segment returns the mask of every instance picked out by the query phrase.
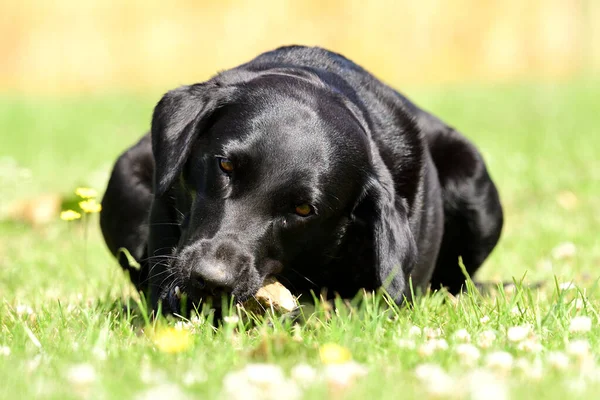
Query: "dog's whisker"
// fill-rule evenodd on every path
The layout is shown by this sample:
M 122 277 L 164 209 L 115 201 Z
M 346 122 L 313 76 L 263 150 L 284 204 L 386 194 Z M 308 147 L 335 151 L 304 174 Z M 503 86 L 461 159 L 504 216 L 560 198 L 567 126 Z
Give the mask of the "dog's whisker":
M 304 275 L 300 273 L 300 272 L 293 268 L 289 267 L 288 267 L 289 269 L 316 287 L 320 287 L 317 284 Z
M 176 277 L 178 272 L 167 269 L 166 270 L 153 274 L 149 274 L 148 278 L 141 282 L 144 283 L 151 281 L 149 280 L 162 276 L 160 275 L 168 274 L 159 284 L 160 287 L 169 279 L 175 276 Z M 176 280 L 172 281 L 175 282 L 175 281 Z
M 164 274 L 169 273 L 171 272 L 167 269 L 165 269 L 165 270 L 154 274 L 153 277 L 157 277 Z
M 252 297 L 262 310 L 264 312 L 266 312 L 266 310 L 264 306 L 262 305 L 254 294 L 251 294 Z
M 149 223 L 141 224 L 140 226 L 150 227 L 155 226 L 181 226 L 181 223 L 173 222 L 158 222 L 156 223 Z
M 179 259 L 179 256 L 167 255 L 154 255 L 156 256 L 151 256 L 138 260 L 141 261 L 150 261 L 162 259 L 175 260 Z
M 185 214 L 178 209 L 177 207 L 173 207 L 176 212 L 180 214 L 178 215 L 183 218 L 184 216 L 185 218 Z
M 149 276 L 151 276 L 154 272 L 156 267 L 164 267 L 166 272 L 169 268 L 169 264 L 161 261 L 160 261 L 153 264 L 149 271 Z
M 293 290 L 297 290 L 296 289 L 295 285 L 293 285 L 292 281 L 289 280 L 289 279 L 282 275 L 276 275 L 276 278 L 279 280 L 283 280 L 287 282 L 291 287 Z
M 162 280 L 160 284 L 161 286 L 169 279 L 176 275 L 176 273 L 174 272 L 168 275 Z
M 169 249 L 173 249 L 173 247 L 171 246 L 163 246 L 165 247 L 161 247 L 153 250 L 153 255 L 149 257 L 157 256 L 156 252 L 161 252 L 161 251 Z

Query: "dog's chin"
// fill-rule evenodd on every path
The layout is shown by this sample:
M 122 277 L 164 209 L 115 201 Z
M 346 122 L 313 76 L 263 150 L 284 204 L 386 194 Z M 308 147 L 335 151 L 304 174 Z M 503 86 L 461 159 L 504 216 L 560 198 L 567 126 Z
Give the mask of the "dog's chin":
M 163 313 L 168 314 L 180 314 L 183 310 L 188 309 L 187 306 L 191 305 L 191 299 L 188 299 L 183 296 L 178 286 L 169 286 L 162 290 L 160 297 L 161 305 Z
M 174 314 L 186 316 L 193 310 L 201 311 L 206 307 L 220 312 L 225 304 L 225 306 L 232 304 L 240 304 L 253 297 L 250 291 L 235 290 L 231 293 L 206 293 L 202 292 L 190 293 L 183 292 L 178 286 L 169 286 L 162 291 L 161 298 L 163 311 L 169 314 Z M 257 287 L 254 292 L 258 291 Z

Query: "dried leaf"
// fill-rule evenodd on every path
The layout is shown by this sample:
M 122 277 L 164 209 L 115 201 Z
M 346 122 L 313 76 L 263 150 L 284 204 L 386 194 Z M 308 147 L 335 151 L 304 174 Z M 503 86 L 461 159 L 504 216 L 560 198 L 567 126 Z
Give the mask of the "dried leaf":
M 47 194 L 36 198 L 23 200 L 16 202 L 9 208 L 8 215 L 10 219 L 25 222 L 34 225 L 42 225 L 54 221 L 60 213 L 62 199 L 59 194 Z
M 272 309 L 279 312 L 290 312 L 296 309 L 298 305 L 297 300 L 285 286 L 284 286 L 273 277 L 270 277 L 265 280 L 263 285 L 254 296 L 256 298 L 244 303 L 244 307 L 255 312 L 262 307 L 266 309 Z

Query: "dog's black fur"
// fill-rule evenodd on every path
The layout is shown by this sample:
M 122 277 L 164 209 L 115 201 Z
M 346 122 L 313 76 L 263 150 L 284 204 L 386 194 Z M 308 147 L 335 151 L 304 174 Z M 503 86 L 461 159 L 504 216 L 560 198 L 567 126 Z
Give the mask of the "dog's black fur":
M 167 311 L 177 311 L 176 285 L 195 302 L 213 293 L 230 293 L 241 302 L 257 291 L 266 276 L 275 275 L 296 295 L 324 290 L 349 298 L 362 288 L 373 290 L 383 286 L 398 303 L 410 295 L 409 276 L 415 289 L 447 287 L 457 293 L 466 281 L 457 261 L 461 255 L 468 274 L 474 274 L 498 242 L 504 217 L 498 195 L 478 149 L 458 132 L 426 112 L 343 56 L 318 48 L 291 46 L 265 53 L 242 66 L 222 72 L 205 82 L 168 91 L 154 109 L 151 132 L 118 158 L 102 203 L 101 226 L 106 241 L 139 290 L 149 289 L 153 308 L 162 299 Z M 118 249 L 127 248 L 143 267 L 139 270 L 131 268 Z M 294 210 L 300 205 L 310 205 L 311 215 L 301 216 Z

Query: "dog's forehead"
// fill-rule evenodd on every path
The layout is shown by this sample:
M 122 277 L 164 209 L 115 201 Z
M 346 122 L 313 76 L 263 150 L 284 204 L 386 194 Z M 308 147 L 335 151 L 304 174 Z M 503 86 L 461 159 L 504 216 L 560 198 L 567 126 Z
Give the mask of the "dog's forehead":
M 234 103 L 229 105 L 221 112 L 214 137 L 219 137 L 221 154 L 251 164 L 254 171 L 258 172 L 260 176 L 274 179 L 280 175 L 288 180 L 296 178 L 308 184 L 316 184 L 328 176 L 328 181 L 346 180 L 354 177 L 369 168 L 369 150 L 365 140 L 365 135 L 348 109 L 331 93 L 308 86 L 303 82 L 296 80 L 277 80 L 252 87 L 244 94 L 240 95 Z
M 285 164 L 302 162 L 317 167 L 321 165 L 325 168 L 335 151 L 336 145 L 332 137 L 332 132 L 318 111 L 305 104 L 286 104 L 282 102 L 276 105 L 261 108 L 252 112 L 239 112 L 230 116 L 236 133 L 223 143 L 224 154 L 241 154 L 266 164 Z

